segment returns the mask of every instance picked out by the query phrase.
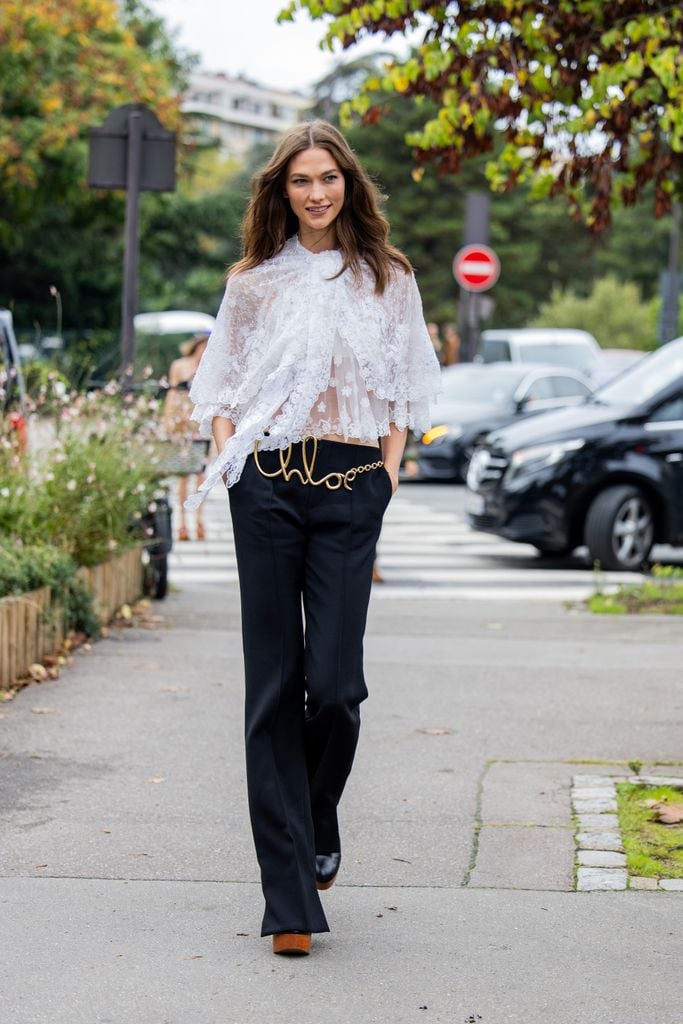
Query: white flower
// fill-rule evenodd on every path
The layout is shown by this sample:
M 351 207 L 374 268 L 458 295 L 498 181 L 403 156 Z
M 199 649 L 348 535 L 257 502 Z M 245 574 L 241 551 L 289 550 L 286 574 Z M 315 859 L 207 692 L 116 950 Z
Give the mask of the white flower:
M 317 411 L 323 413 L 327 410 L 326 402 L 322 401 L 318 403 L 317 407 Z
M 0 491 L 0 495 L 3 497 L 9 497 L 10 495 L 10 489 L 7 487 L 3 487 Z
M 113 538 L 108 541 L 108 546 L 110 550 L 115 550 L 118 546 L 118 542 L 114 539 Z
M 352 395 L 352 388 L 347 385 L 345 385 L 341 390 L 341 394 L 346 397 L 348 397 Z
M 77 485 L 76 480 L 72 479 L 67 482 L 66 487 L 67 490 L 72 492 L 76 490 Z

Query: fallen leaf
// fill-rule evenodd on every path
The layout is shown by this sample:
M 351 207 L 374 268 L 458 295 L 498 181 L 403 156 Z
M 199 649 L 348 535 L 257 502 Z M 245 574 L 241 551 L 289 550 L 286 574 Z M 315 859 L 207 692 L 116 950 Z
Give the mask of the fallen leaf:
M 248 937 L 250 933 L 239 932 L 235 935 L 242 937 Z
M 102 828 L 100 831 L 107 834 L 111 834 L 111 829 L 106 828 Z
M 378 918 L 383 918 L 383 914 L 381 913 L 377 913 L 376 916 Z
M 39 682 L 43 681 L 48 677 L 47 669 L 41 663 L 32 663 L 29 668 L 29 674 L 34 681 Z
M 676 825 L 683 822 L 683 804 L 662 804 L 655 809 L 658 821 L 663 824 L 668 825 Z
M 129 855 L 139 857 L 148 856 L 150 855 L 146 852 L 140 851 L 134 851 L 129 853 Z
M 100 634 L 102 638 L 104 638 L 108 637 L 110 632 L 109 628 L 105 626 L 101 626 L 100 629 Z
M 157 784 L 166 782 L 165 777 L 161 776 L 154 776 L 146 780 L 148 783 Z
M 399 862 L 408 864 L 412 864 L 412 862 L 398 857 L 393 857 L 392 860 Z
M 396 906 L 388 906 L 384 908 L 390 911 L 398 911 L 398 907 Z
M 448 735 L 452 734 L 452 729 L 445 727 L 427 727 L 416 730 L 418 732 L 427 735 Z
M 130 605 L 125 604 L 121 606 L 118 612 L 117 615 L 125 620 L 130 620 L 133 614 Z
M 55 655 L 45 655 L 43 658 L 43 664 L 48 667 L 54 666 L 58 664 L 58 657 Z
M 16 695 L 16 689 L 9 689 L 7 690 L 0 690 L 0 702 L 7 702 L 12 700 Z
M 38 864 L 34 866 L 37 869 L 42 869 L 48 867 L 48 864 Z
M 32 707 L 30 712 L 37 714 L 59 714 L 60 712 L 56 709 L 48 707 Z
M 188 955 L 183 957 L 183 959 L 188 960 L 194 960 L 203 958 L 203 955 L 193 954 L 195 955 Z
M 59 678 L 60 674 L 59 669 L 55 666 L 48 668 L 47 673 L 49 678 L 54 680 Z

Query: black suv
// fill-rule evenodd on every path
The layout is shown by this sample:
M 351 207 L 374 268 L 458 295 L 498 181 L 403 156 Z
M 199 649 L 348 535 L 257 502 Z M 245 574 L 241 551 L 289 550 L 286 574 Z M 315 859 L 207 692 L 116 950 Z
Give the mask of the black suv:
M 544 554 L 564 554 L 585 543 L 592 558 L 607 570 L 636 570 L 644 564 L 654 543 L 683 545 L 683 337 L 656 351 L 600 390 L 583 405 L 567 410 L 543 414 L 529 421 L 494 432 L 473 454 L 468 474 L 467 514 L 471 527 L 535 546 Z

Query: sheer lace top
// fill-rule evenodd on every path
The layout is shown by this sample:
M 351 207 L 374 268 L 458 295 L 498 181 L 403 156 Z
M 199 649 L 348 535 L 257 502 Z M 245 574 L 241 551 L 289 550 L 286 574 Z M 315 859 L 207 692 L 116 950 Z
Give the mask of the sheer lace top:
M 390 424 L 422 431 L 430 429 L 429 403 L 440 391 L 439 365 L 423 317 L 421 301 L 413 274 L 396 267 L 382 296 L 375 295 L 373 274 L 364 266 L 362 284 L 357 284 L 350 269 L 335 279 L 343 260 L 338 249 L 311 254 L 294 235 L 276 256 L 229 279 L 214 328 L 191 386 L 192 418 L 199 422 L 201 436 L 210 437 L 213 417 L 223 416 L 235 423 L 235 432 L 209 468 L 199 492 L 188 499 L 188 507 L 195 507 L 223 474 L 229 487 L 237 481 L 256 439 L 261 449 L 282 448 L 309 435 L 320 437 L 328 433 L 372 443 L 390 432 Z

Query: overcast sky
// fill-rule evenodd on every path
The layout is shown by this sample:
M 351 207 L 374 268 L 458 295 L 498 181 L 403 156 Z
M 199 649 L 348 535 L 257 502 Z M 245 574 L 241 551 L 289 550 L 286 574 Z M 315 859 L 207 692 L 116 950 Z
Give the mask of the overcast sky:
M 276 24 L 277 13 L 286 5 L 286 0 L 149 0 L 153 9 L 165 18 L 167 24 L 180 30 L 179 40 L 182 46 L 201 55 L 201 66 L 207 70 L 237 74 L 241 72 L 258 82 L 272 87 L 305 91 L 331 68 L 338 59 L 327 51 L 321 51 L 318 45 L 325 29 L 322 22 L 313 22 L 304 14 L 298 14 L 295 23 Z M 347 52 L 349 57 L 388 46 L 386 42 L 377 38 Z

